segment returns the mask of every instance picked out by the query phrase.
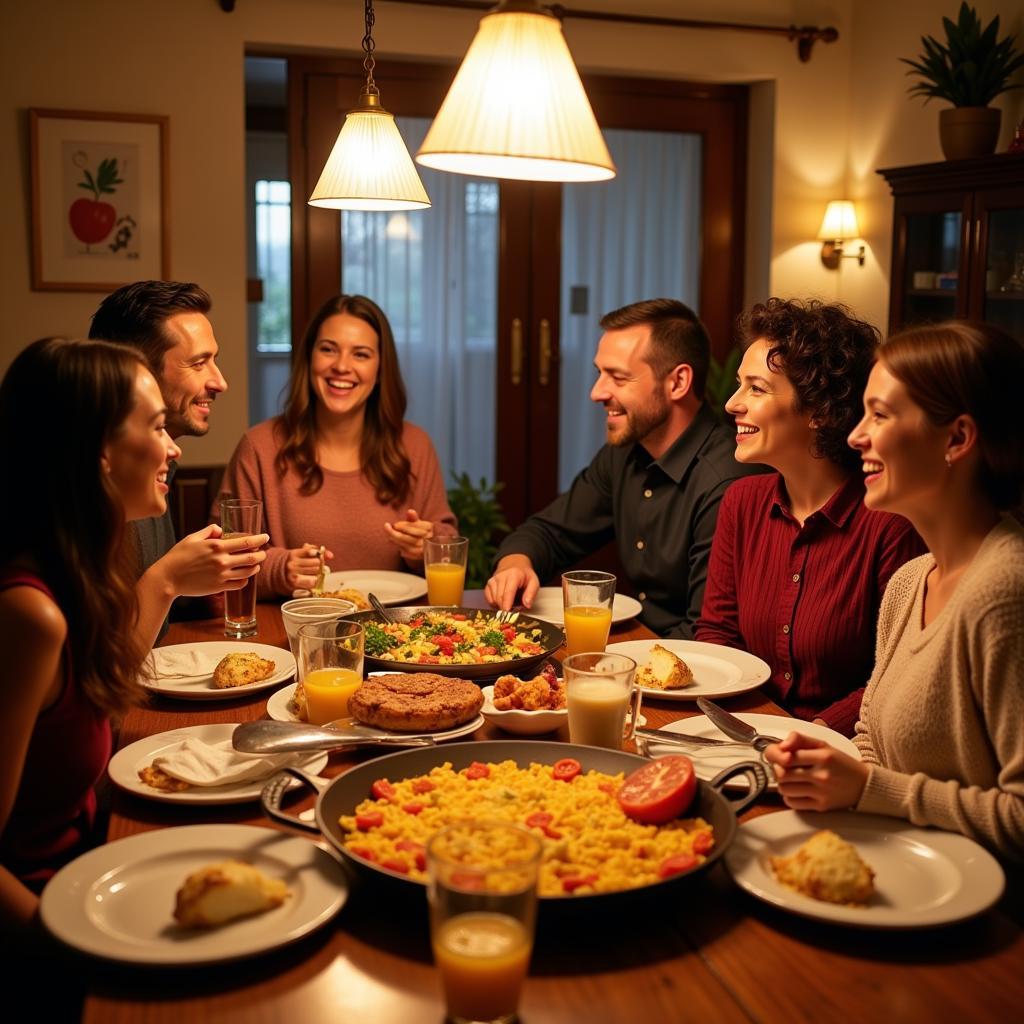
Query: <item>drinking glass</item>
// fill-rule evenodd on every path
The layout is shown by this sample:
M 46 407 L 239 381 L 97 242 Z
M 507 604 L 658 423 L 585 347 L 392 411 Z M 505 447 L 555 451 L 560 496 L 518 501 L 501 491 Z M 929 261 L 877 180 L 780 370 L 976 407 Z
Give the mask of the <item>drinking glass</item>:
M 299 598 L 282 603 L 281 613 L 290 649 L 293 655 L 298 658 L 297 634 L 300 626 L 312 623 L 334 620 L 344 617 L 356 611 L 356 605 L 349 601 L 333 598 Z
M 460 605 L 462 601 L 468 553 L 468 539 L 463 537 L 430 538 L 424 541 L 424 561 L 428 592 L 428 604 L 433 605 Z
M 349 716 L 348 699 L 362 683 L 364 644 L 364 631 L 361 624 L 343 619 L 301 625 L 298 630 L 298 668 L 305 695 L 308 722 L 321 725 Z
M 583 652 L 603 651 L 607 643 L 612 619 L 612 608 L 615 594 L 616 578 L 613 574 L 603 572 L 582 570 L 563 573 L 562 578 L 564 620 L 567 654 L 572 655 Z
M 255 611 L 258 574 L 253 574 L 241 589 L 224 591 L 225 623 L 224 635 L 229 638 L 240 639 L 256 635 L 257 627 Z M 262 531 L 263 502 L 257 499 L 223 498 L 220 503 L 221 523 L 224 539 L 256 534 Z
M 639 717 L 641 689 L 634 685 L 636 662 L 625 655 L 596 652 L 585 652 L 566 657 L 562 663 L 566 689 L 569 736 L 572 743 L 620 750 L 625 740 L 631 739 Z M 627 711 L 631 715 L 627 725 Z
M 512 1022 L 515 1018 L 523 982 L 526 976 L 533 944 L 537 901 L 537 884 L 542 848 L 541 840 L 523 827 L 506 823 L 469 821 L 455 824 L 435 834 L 427 844 L 428 889 L 433 955 L 440 972 L 449 1020 L 459 1024 L 471 1022 Z

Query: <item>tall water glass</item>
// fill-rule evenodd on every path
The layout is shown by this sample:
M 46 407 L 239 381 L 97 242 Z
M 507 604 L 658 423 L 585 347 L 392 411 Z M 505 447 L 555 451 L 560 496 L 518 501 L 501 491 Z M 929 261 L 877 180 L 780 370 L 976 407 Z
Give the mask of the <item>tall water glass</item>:
M 256 609 L 257 574 L 253 574 L 241 589 L 224 591 L 225 625 L 224 636 L 239 640 L 257 634 Z M 221 523 L 224 539 L 244 536 L 250 536 L 262 532 L 263 502 L 257 499 L 223 498 L 220 503 Z
M 571 655 L 583 652 L 604 650 L 609 635 L 616 584 L 616 575 L 600 571 L 580 570 L 562 574 L 563 604 L 567 654 Z
M 304 689 L 308 722 L 321 725 L 349 716 L 348 700 L 363 682 L 364 632 L 362 624 L 342 619 L 328 621 L 303 625 L 298 628 L 298 670 Z
M 483 1022 L 506 1024 L 516 1019 L 516 1013 L 532 950 L 537 904 L 537 884 L 542 848 L 540 840 L 529 831 L 514 824 L 470 820 L 447 827 L 434 835 L 427 845 L 428 886 L 432 947 L 444 990 L 448 1020 L 460 1024 Z
M 424 541 L 424 557 L 425 573 L 428 589 L 428 601 L 430 605 L 460 605 L 462 601 L 468 555 L 468 539 L 461 537 L 430 538 Z

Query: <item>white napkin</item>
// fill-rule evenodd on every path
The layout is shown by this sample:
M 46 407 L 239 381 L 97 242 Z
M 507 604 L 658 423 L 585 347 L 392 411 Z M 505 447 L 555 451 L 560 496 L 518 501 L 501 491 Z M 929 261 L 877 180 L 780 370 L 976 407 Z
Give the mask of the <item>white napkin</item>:
M 151 652 L 150 666 L 152 678 L 182 678 L 211 676 L 221 659 L 194 648 L 180 650 L 157 648 Z
M 243 753 L 233 750 L 230 739 L 214 744 L 208 744 L 192 736 L 188 736 L 168 750 L 154 758 L 153 765 L 168 774 L 194 786 L 207 787 L 254 781 L 267 777 L 286 766 L 301 767 L 304 763 L 316 758 L 319 754 L 303 752 L 272 755 L 259 755 Z

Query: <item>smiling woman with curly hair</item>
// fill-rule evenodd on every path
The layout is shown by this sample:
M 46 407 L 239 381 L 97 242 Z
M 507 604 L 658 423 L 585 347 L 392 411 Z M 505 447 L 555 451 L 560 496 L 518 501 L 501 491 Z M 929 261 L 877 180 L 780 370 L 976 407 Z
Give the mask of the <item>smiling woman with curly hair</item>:
M 772 298 L 742 316 L 738 326 L 746 350 L 738 374 L 738 388 L 725 407 L 736 420 L 736 460 L 771 466 L 777 473 L 745 478 L 732 485 L 723 498 L 713 544 L 703 608 L 695 636 L 698 640 L 742 648 L 762 658 L 772 669 L 766 692 L 791 712 L 851 736 L 874 657 L 875 623 L 886 582 L 900 565 L 923 550 L 917 534 L 903 517 L 866 510 L 859 456 L 848 447 L 847 436 L 860 417 L 862 397 L 879 340 L 877 330 L 838 304 Z

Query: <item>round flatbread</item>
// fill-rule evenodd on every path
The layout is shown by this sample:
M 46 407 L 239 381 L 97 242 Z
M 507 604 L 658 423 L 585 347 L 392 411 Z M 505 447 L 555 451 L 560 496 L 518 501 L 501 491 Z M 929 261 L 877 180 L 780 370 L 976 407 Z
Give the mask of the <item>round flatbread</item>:
M 378 728 L 400 732 L 434 732 L 450 729 L 469 721 L 478 714 L 483 703 L 483 696 L 479 687 L 470 681 L 429 673 L 395 673 L 369 677 L 349 699 L 349 713 L 358 721 Z

